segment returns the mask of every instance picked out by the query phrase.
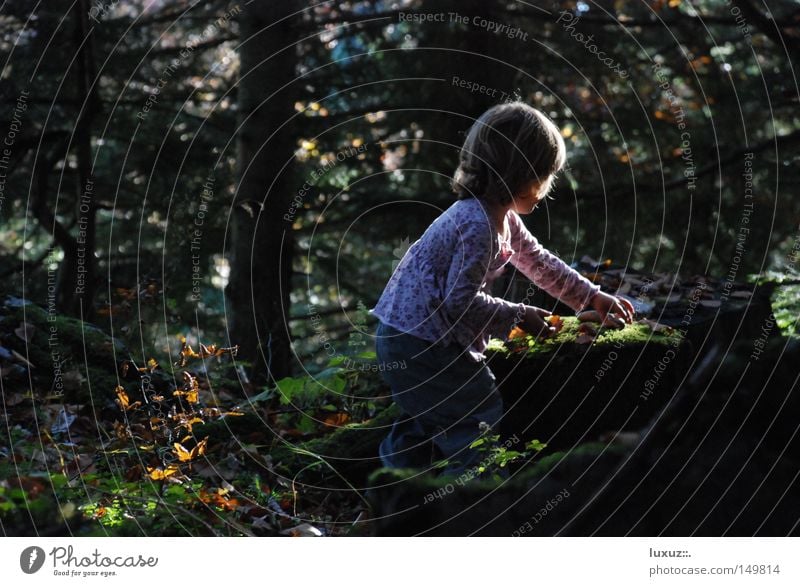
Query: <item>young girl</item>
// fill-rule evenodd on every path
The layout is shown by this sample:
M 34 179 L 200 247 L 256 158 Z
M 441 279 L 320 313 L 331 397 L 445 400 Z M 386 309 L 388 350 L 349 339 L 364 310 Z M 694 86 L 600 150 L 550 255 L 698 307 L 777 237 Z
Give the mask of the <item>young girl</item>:
M 380 458 L 386 467 L 424 467 L 441 458 L 449 461 L 444 473 L 459 474 L 479 463 L 481 455 L 469 445 L 481 435 L 481 423 L 496 426 L 504 411 L 492 371 L 486 366 L 484 353 L 490 336 L 505 338 L 514 326 L 544 338 L 555 331 L 544 319 L 550 312 L 521 303 L 512 303 L 490 295 L 492 283 L 509 261 L 540 288 L 577 311 L 589 306 L 610 318 L 632 322 L 633 309 L 628 302 L 607 294 L 542 247 L 525 227 L 518 214 L 529 214 L 548 193 L 555 175 L 565 163 L 565 146 L 558 128 L 539 111 L 521 102 L 495 105 L 476 120 L 467 135 L 451 186 L 460 199 L 439 216 L 407 251 L 391 277 L 375 308 L 371 311 L 379 320 L 375 348 L 380 363 L 401 362 L 407 368 L 382 371 L 402 414 L 380 446 Z

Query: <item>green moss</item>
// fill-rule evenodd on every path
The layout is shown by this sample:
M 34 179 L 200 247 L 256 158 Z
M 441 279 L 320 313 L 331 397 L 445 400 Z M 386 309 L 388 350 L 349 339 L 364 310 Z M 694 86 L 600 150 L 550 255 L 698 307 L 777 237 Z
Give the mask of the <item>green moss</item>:
M 512 351 L 524 351 L 525 355 L 553 352 L 566 344 L 585 348 L 587 344 L 577 344 L 576 339 L 581 322 L 574 316 L 563 317 L 563 327 L 554 337 L 543 340 L 537 340 L 531 335 L 507 342 L 497 339 L 491 339 L 487 350 L 506 354 Z M 598 328 L 597 324 L 592 324 L 599 332 L 591 346 L 602 347 L 608 345 L 624 345 L 657 344 L 669 345 L 674 343 L 676 337 L 680 339 L 681 333 L 675 329 L 671 332 L 654 333 L 647 324 L 640 323 L 626 324 L 623 329 Z
M 336 482 L 343 477 L 355 482 L 361 482 L 370 471 L 380 467 L 378 456 L 378 445 L 388 432 L 394 420 L 400 413 L 396 405 L 391 404 L 372 419 L 362 423 L 346 425 L 327 435 L 297 444 L 285 444 L 277 446 L 272 450 L 271 455 L 276 468 L 292 476 L 305 469 L 300 479 L 305 482 Z M 320 465 L 311 467 L 316 463 Z
M 559 451 L 540 458 L 536 458 L 512 478 L 507 480 L 494 480 L 490 478 L 475 479 L 469 482 L 469 491 L 486 492 L 495 491 L 497 488 L 515 490 L 520 487 L 530 486 L 536 480 L 543 477 L 561 463 L 566 463 L 576 460 L 581 460 L 586 457 L 596 458 L 603 454 L 611 456 L 626 454 L 630 448 L 618 445 L 609 445 L 598 442 L 588 442 L 568 451 Z M 420 469 L 390 469 L 382 468 L 369 475 L 369 485 L 373 487 L 386 486 L 408 482 L 414 485 L 414 489 L 423 489 L 427 491 L 433 491 L 454 481 L 453 477 L 444 476 L 439 477 L 429 473 L 420 474 Z
M 784 336 L 800 338 L 800 324 L 797 317 L 800 316 L 800 285 L 782 285 L 777 287 L 773 295 L 772 301 L 773 311 L 777 324 Z
M 559 451 L 545 456 L 535 461 L 532 468 L 525 472 L 526 478 L 536 478 L 542 476 L 555 467 L 558 463 L 571 456 L 598 455 L 604 451 L 614 453 L 623 453 L 627 451 L 627 448 L 616 445 L 608 445 L 598 442 L 589 442 L 581 445 L 570 451 Z
M 35 304 L 27 304 L 19 307 L 4 307 L 0 330 L 4 346 L 14 350 L 35 365 L 31 372 L 41 383 L 49 387 L 55 379 L 54 361 L 60 362 L 62 376 L 77 372 L 81 377 L 66 377 L 64 381 L 64 399 L 83 403 L 111 398 L 118 383 L 117 364 L 129 357 L 123 343 L 112 338 L 98 328 L 77 319 L 57 315 L 51 320 L 46 310 Z M 32 334 L 28 343 L 19 337 L 14 331 L 22 325 Z

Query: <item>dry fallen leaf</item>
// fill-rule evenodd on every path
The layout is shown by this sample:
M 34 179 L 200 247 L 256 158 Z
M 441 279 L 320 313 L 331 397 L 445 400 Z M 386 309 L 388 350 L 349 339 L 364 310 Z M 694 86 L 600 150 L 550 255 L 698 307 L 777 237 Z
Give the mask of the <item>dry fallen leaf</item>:
M 183 390 L 175 390 L 173 393 L 174 396 L 183 396 L 189 404 L 194 404 L 198 403 L 199 388 L 197 379 L 187 372 L 183 372 L 184 382 L 184 386 Z
M 173 446 L 174 451 L 180 462 L 188 462 L 205 453 L 206 446 L 208 437 L 206 437 L 197 444 L 191 451 L 186 449 L 182 444 L 175 442 Z
M 526 332 L 517 326 L 515 326 L 508 335 L 508 340 L 512 340 L 524 338 L 527 336 L 527 332 Z
M 35 328 L 32 324 L 23 322 L 13 332 L 21 339 L 28 343 L 32 341 L 35 332 Z
M 563 325 L 563 319 L 558 315 L 550 315 L 545 317 L 545 321 L 551 326 L 555 328 L 556 334 L 562 329 Z
M 344 412 L 338 412 L 336 413 L 331 413 L 322 418 L 322 423 L 327 426 L 334 427 L 340 427 L 348 423 L 350 419 L 349 414 Z
M 120 385 L 118 385 L 115 390 L 117 397 L 116 401 L 119 406 L 124 410 L 130 410 L 142 404 L 138 401 L 132 404 L 131 405 L 130 400 L 124 388 Z
M 147 472 L 151 480 L 157 481 L 166 479 L 178 473 L 178 467 L 175 465 L 171 465 L 166 468 L 161 468 L 147 467 Z
M 221 488 L 208 492 L 205 488 L 201 488 L 199 495 L 200 500 L 204 503 L 218 507 L 224 510 L 233 511 L 239 506 L 239 501 L 235 498 L 227 498 L 227 494 L 228 490 Z
M 182 347 L 180 351 L 180 360 L 174 364 L 181 368 L 185 366 L 190 358 L 197 358 L 204 359 L 210 357 L 218 357 L 229 353 L 233 358 L 238 353 L 238 345 L 228 348 L 219 348 L 214 344 L 206 346 L 200 342 L 200 353 L 196 352 L 187 344 L 185 336 L 182 340 Z

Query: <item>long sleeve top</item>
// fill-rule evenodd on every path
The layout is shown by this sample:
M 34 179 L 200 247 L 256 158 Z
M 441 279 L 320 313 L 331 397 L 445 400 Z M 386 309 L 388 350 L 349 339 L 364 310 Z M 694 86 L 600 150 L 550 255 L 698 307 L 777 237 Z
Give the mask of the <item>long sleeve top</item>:
M 472 360 L 479 361 L 485 358 L 484 352 L 491 336 L 505 338 L 513 327 L 524 318 L 524 303 L 514 303 L 491 295 L 492 284 L 510 262 L 537 286 L 576 311 L 585 307 L 600 288 L 541 246 L 535 237 L 529 232 L 516 212 L 509 210 L 504 219 L 508 238 L 497 232 L 482 201 L 475 198 L 456 201 L 432 223 L 418 240 L 411 245 L 394 271 L 377 304 L 370 312 L 386 324 L 427 341 L 454 345 L 467 350 Z

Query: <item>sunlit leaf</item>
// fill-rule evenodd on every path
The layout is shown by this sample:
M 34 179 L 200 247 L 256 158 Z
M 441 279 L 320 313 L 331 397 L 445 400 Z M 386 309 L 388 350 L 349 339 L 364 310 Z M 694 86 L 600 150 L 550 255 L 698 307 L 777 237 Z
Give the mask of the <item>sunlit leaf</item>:
M 176 465 L 171 465 L 165 468 L 147 467 L 147 472 L 151 480 L 157 481 L 166 479 L 177 474 L 179 470 Z
M 183 368 L 190 358 L 197 358 L 204 359 L 210 357 L 219 357 L 225 354 L 230 354 L 233 358 L 238 352 L 238 345 L 228 348 L 218 347 L 214 344 L 206 346 L 200 343 L 200 353 L 195 352 L 187 343 L 185 336 L 182 339 L 182 347 L 180 351 L 180 358 L 174 365 Z
M 191 460 L 191 452 L 189 451 L 183 446 L 179 443 L 173 443 L 174 452 L 178 458 L 180 462 L 187 462 Z
M 173 392 L 174 396 L 184 397 L 189 404 L 196 404 L 199 400 L 199 388 L 196 377 L 194 377 L 187 372 L 183 372 L 184 384 L 183 390 L 178 389 Z

